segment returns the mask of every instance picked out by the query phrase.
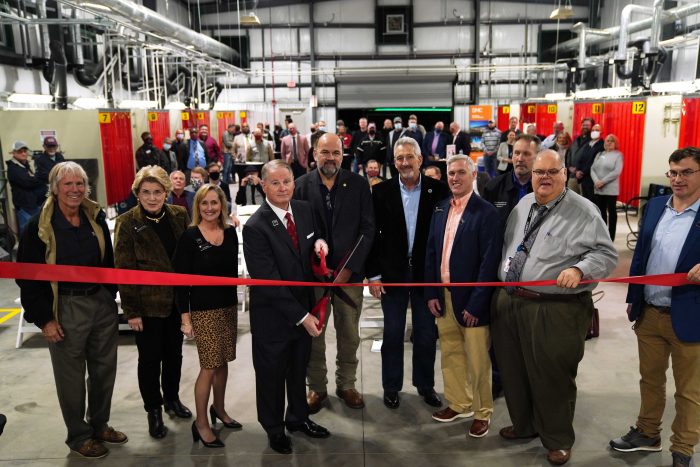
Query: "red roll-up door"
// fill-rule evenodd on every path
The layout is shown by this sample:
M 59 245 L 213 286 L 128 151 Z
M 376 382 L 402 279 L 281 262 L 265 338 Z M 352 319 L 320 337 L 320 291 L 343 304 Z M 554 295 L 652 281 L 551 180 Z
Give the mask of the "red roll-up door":
M 536 105 L 536 117 L 535 122 L 537 130 L 537 134 L 547 136 L 554 132 L 552 130 L 557 117 L 557 103 L 542 103 Z
M 229 125 L 235 124 L 235 111 L 217 111 L 216 114 L 218 130 L 218 141 L 221 148 L 223 149 L 223 142 L 222 138 L 224 133 Z
M 188 109 L 181 112 L 181 117 L 182 125 L 183 129 L 188 129 L 195 126 L 198 128 L 202 125 L 206 125 L 210 127 L 210 111 L 205 111 Z
M 593 118 L 596 123 L 601 123 L 605 106 L 602 102 L 586 101 L 580 101 L 574 103 L 573 125 L 572 138 L 577 138 L 580 134 L 581 122 L 583 118 Z
M 692 98 L 683 98 L 682 103 L 679 143 L 679 148 L 682 148 L 690 146 L 696 147 L 700 147 L 700 97 L 696 97 Z
M 100 112 L 98 115 L 100 123 L 100 129 L 107 198 L 107 204 L 113 204 L 123 201 L 128 197 L 134 178 L 134 156 L 132 142 L 130 112 Z
M 530 103 L 520 104 L 520 126 L 524 125 L 522 124 L 535 123 L 536 119 L 536 104 Z
M 157 147 L 161 149 L 164 138 L 170 136 L 170 132 L 169 111 L 148 111 L 148 120 L 149 130 L 153 139 L 153 144 Z
M 498 106 L 497 111 L 497 122 L 496 120 L 497 128 L 502 131 L 506 131 L 509 127 L 510 111 L 510 105 L 504 105 L 502 106 Z
M 202 125 L 206 125 L 210 128 L 210 112 L 208 111 L 204 111 L 198 110 L 193 112 L 196 123 L 199 128 Z
M 620 179 L 620 193 L 618 199 L 624 203 L 640 194 L 642 158 L 646 112 L 646 100 L 639 99 L 632 101 L 606 102 L 602 122 L 601 122 L 603 137 L 613 133 L 619 140 L 619 149 L 623 156 L 623 169 Z

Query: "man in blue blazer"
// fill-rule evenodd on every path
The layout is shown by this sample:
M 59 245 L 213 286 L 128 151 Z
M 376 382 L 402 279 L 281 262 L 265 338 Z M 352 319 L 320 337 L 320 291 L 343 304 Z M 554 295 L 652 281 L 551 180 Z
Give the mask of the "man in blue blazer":
M 446 147 L 448 143 L 448 134 L 444 132 L 444 122 L 438 121 L 435 125 L 433 131 L 426 134 L 423 141 L 423 153 L 426 157 L 428 161 L 440 159 L 444 159 L 446 156 Z
M 610 442 L 612 448 L 621 452 L 643 451 L 661 451 L 660 430 L 666 397 L 665 393 L 666 373 L 671 356 L 676 390 L 676 414 L 672 425 L 671 448 L 675 466 L 691 466 L 694 449 L 700 438 L 700 152 L 700 148 L 687 147 L 673 152 L 669 159 L 670 170 L 666 174 L 670 180 L 673 196 L 652 198 L 647 205 L 631 265 L 630 275 L 652 275 L 668 273 L 687 273 L 688 280 L 699 284 L 671 287 L 630 284 L 627 297 L 629 319 L 636 322 L 634 326 L 639 346 L 641 407 L 636 425 L 625 435 Z
M 479 439 L 487 434 L 493 407 L 491 384 L 491 364 L 489 356 L 490 336 L 489 332 L 491 287 L 427 287 L 425 294 L 429 309 L 436 318 L 442 353 L 441 360 L 445 393 L 449 406 L 433 414 L 435 421 L 448 422 L 475 415 L 468 434 Z M 432 217 L 426 250 L 425 269 L 425 280 L 430 283 L 471 282 L 496 282 L 503 237 L 503 225 L 494 206 L 473 193 L 473 181 L 476 174 L 476 167 L 468 155 L 455 155 L 448 161 L 447 177 L 452 196 L 437 204 Z

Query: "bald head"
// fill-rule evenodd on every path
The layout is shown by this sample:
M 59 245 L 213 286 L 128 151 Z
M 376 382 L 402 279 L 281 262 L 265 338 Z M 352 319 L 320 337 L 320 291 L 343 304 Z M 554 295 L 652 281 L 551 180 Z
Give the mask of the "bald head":
M 328 179 L 335 179 L 342 163 L 343 149 L 341 140 L 336 134 L 330 133 L 324 133 L 318 140 L 314 151 L 317 161 L 318 169 L 322 176 Z

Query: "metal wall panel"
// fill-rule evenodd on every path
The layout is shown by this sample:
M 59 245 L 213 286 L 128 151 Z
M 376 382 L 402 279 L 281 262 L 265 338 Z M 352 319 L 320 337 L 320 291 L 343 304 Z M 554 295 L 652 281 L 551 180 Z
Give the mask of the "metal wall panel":
M 318 54 L 336 54 L 363 53 L 367 54 L 374 53 L 375 33 L 374 29 L 332 29 L 316 28 L 316 50 Z
M 320 23 L 328 22 L 335 25 L 346 23 L 352 23 L 373 22 L 375 13 L 374 8 L 374 0 L 354 0 L 350 1 L 327 1 L 315 3 L 314 12 L 315 22 Z

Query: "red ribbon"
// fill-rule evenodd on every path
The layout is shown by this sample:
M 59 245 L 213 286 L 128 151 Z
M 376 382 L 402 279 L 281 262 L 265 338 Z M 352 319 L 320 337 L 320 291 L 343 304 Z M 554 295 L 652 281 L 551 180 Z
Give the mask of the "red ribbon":
M 255 279 L 245 279 L 225 277 L 122 269 L 28 263 L 0 262 L 0 278 L 11 279 L 90 283 L 99 284 L 182 286 L 289 286 L 336 287 L 355 286 L 360 287 L 368 285 L 363 283 L 344 283 L 340 284 L 298 281 L 290 281 Z M 665 286 L 699 285 L 688 281 L 686 273 L 675 273 L 644 276 L 637 276 L 581 281 L 582 284 L 605 282 Z M 421 287 L 430 286 L 434 287 L 519 286 L 531 287 L 536 286 L 556 286 L 556 279 L 524 282 L 473 282 L 451 283 L 372 283 L 386 287 Z

